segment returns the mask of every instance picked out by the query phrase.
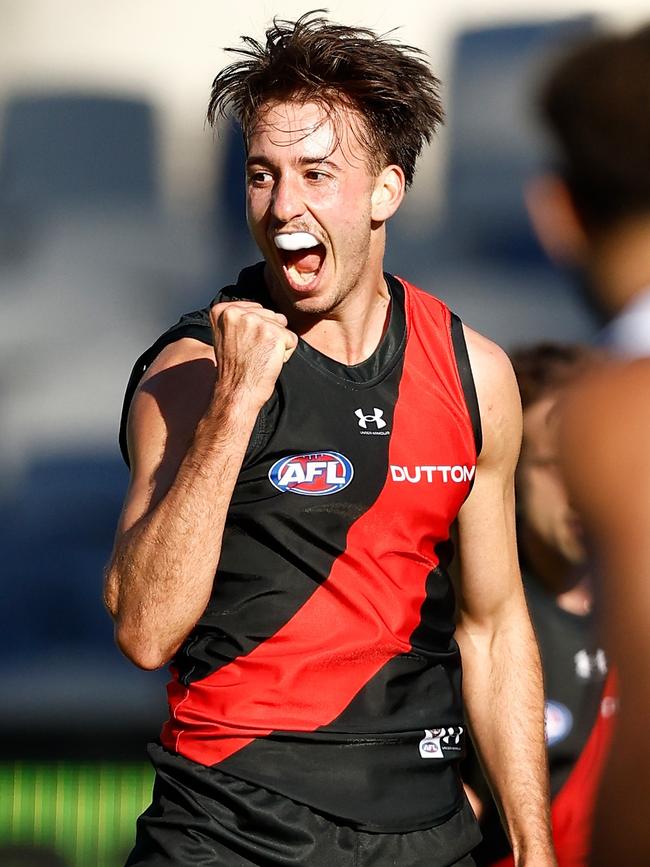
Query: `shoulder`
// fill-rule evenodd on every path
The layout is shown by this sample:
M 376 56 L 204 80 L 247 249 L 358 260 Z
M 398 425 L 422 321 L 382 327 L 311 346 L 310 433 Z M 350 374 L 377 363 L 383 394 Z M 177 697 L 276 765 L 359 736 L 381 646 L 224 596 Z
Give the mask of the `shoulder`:
M 195 377 L 198 370 L 204 370 L 205 366 L 198 366 L 192 363 L 207 360 L 214 371 L 214 351 L 211 345 L 192 337 L 180 337 L 174 341 L 164 346 L 152 361 L 143 374 L 137 390 L 143 389 L 145 385 L 155 379 L 161 382 L 161 375 L 173 370 L 177 375 L 181 369 L 192 371 Z M 173 377 L 169 376 L 162 376 L 162 381 L 168 381 Z
M 168 423 L 172 417 L 177 416 L 181 419 L 185 416 L 192 419 L 205 408 L 208 396 L 214 385 L 216 375 L 215 358 L 212 347 L 195 339 L 184 337 L 164 347 L 145 371 L 136 389 L 129 414 L 129 425 L 136 423 L 143 413 L 148 416 L 152 410 Z
M 442 321 L 448 321 L 451 315 L 451 311 L 447 304 L 433 293 L 417 286 L 400 276 L 396 276 L 385 273 L 386 278 L 391 282 L 391 286 L 397 285 L 401 286 L 410 306 L 416 306 L 420 311 L 426 310 L 428 314 L 438 318 Z
M 156 503 L 172 483 L 199 421 L 207 407 L 213 391 L 216 374 L 214 355 L 209 347 L 200 341 L 189 338 L 182 338 L 162 348 L 142 375 L 129 403 L 125 404 L 120 431 L 120 443 L 124 457 L 130 469 L 131 479 L 121 522 L 122 528 L 126 528 L 149 507 Z
M 179 320 L 152 343 L 138 358 L 132 368 L 126 387 L 121 412 L 119 428 L 119 445 L 126 464 L 130 465 L 130 453 L 127 447 L 127 423 L 135 397 L 141 390 L 141 386 L 164 368 L 173 367 L 186 360 L 189 353 L 203 353 L 207 356 L 212 350 L 213 340 L 209 306 L 183 315 Z
M 193 338 L 182 338 L 163 348 L 143 374 L 125 411 L 123 439 L 123 446 L 132 468 L 141 461 L 144 453 L 151 449 L 154 440 L 160 441 L 155 451 L 160 452 L 165 444 L 167 449 L 173 453 L 182 450 L 207 406 L 213 389 L 216 376 L 214 353 L 211 347 Z
M 482 454 L 489 458 L 493 454 L 515 452 L 515 461 L 518 454 L 521 439 L 522 419 L 521 405 L 517 383 L 511 363 L 505 351 L 495 343 L 464 324 L 463 329 L 476 390 L 483 432 L 484 444 Z
M 501 396 L 510 397 L 514 388 L 514 393 L 518 394 L 516 382 L 510 359 L 504 350 L 497 344 L 468 326 L 464 324 L 463 329 L 478 393 L 492 402 Z M 502 395 L 505 388 L 506 395 Z

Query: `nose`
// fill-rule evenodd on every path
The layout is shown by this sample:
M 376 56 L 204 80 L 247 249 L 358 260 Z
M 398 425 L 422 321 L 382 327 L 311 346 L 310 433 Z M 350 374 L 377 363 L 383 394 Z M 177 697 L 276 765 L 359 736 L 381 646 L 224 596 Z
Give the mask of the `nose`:
M 287 223 L 303 214 L 305 209 L 304 203 L 297 180 L 289 175 L 281 175 L 276 181 L 273 191 L 271 205 L 271 211 L 273 216 L 278 222 Z

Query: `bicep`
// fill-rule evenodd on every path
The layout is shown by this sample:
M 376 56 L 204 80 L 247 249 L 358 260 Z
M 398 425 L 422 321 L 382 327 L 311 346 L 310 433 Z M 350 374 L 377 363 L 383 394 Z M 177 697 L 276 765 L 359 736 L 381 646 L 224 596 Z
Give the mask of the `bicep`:
M 477 480 L 471 495 L 458 516 L 458 548 L 460 564 L 458 582 L 459 605 L 462 616 L 477 620 L 490 616 L 520 588 L 520 581 L 515 537 L 514 496 L 511 486 L 505 488 L 501 478 L 492 473 L 477 474 Z
M 468 341 L 481 415 L 483 434 L 483 448 L 478 461 L 474 487 L 458 515 L 459 583 L 459 606 L 461 619 L 479 623 L 506 609 L 511 601 L 520 602 L 522 597 L 515 534 L 514 474 L 521 444 L 521 409 L 518 390 L 509 360 L 499 348 L 481 338 Z

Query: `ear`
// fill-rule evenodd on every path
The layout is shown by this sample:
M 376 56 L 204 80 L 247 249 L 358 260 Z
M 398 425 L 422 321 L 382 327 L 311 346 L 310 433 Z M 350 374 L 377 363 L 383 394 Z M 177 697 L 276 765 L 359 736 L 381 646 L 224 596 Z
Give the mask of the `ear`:
M 371 219 L 376 222 L 384 222 L 392 216 L 398 209 L 403 199 L 405 191 L 405 178 L 403 170 L 398 165 L 389 165 L 376 178 L 371 197 Z
M 589 241 L 567 186 L 559 176 L 548 174 L 533 179 L 527 183 L 524 193 L 528 213 L 540 242 L 551 259 L 564 264 L 579 265 L 583 263 L 588 252 Z

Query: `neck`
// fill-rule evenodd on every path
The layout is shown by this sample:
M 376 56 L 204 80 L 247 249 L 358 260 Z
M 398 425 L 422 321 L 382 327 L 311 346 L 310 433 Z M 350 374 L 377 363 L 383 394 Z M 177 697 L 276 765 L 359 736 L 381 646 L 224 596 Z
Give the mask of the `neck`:
M 593 241 L 590 268 L 591 277 L 594 288 L 611 314 L 616 315 L 641 292 L 650 287 L 650 216 L 644 216 L 622 223 Z
M 314 348 L 333 359 L 347 365 L 357 364 L 367 359 L 376 350 L 389 323 L 390 295 L 382 274 L 381 282 L 372 292 L 364 293 L 362 303 L 354 303 L 361 299 L 347 298 L 335 311 L 314 321 L 302 321 L 296 332 Z
M 564 610 L 580 615 L 588 614 L 592 607 L 593 597 L 590 574 L 587 564 L 581 561 L 577 563 L 570 561 L 557 550 L 549 546 L 529 529 L 523 528 L 520 534 L 521 539 L 520 544 L 524 561 L 541 584 L 555 599 L 557 605 Z

